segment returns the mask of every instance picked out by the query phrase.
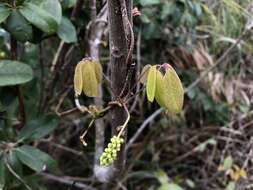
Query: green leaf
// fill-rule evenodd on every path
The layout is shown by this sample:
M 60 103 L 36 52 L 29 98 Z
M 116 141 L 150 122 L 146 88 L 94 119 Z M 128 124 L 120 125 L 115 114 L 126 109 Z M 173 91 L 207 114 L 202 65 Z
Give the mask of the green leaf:
M 16 6 L 19 6 L 23 4 L 25 0 L 16 0 Z
M 62 10 L 61 5 L 59 1 L 60 0 L 26 0 L 27 3 L 31 3 L 37 6 L 45 11 L 54 18 L 58 25 L 60 25 L 62 17 Z
M 40 7 L 32 3 L 28 2 L 29 3 L 24 3 L 24 4 L 20 9 L 21 14 L 30 22 L 44 32 L 48 34 L 52 34 L 56 32 L 58 30 L 58 26 L 57 19 L 54 18 L 51 14 Z
M 162 184 L 157 190 L 183 190 L 181 187 L 174 183 L 164 183 L 166 184 Z
M 234 181 L 230 181 L 227 186 L 226 189 L 227 190 L 235 190 L 236 188 L 236 183 Z
M 154 173 L 155 177 L 159 180 L 160 184 L 168 184 L 169 179 L 166 173 L 167 172 L 165 172 L 162 170 L 158 170 L 158 171 Z
M 96 97 L 98 94 L 98 82 L 96 76 L 95 70 L 92 62 L 90 61 L 85 61 L 82 68 L 82 72 L 83 86 L 83 92 L 84 92 L 86 96 L 92 97 Z
M 141 14 L 140 17 L 141 21 L 146 24 L 150 23 L 151 21 L 151 20 L 147 14 Z
M 13 10 L 11 14 L 8 18 L 6 24 L 6 30 L 10 32 L 18 41 L 25 42 L 31 40 L 33 37 L 33 31 L 32 27 L 27 21 L 20 13 L 17 9 Z
M 5 4 L 0 4 L 0 23 L 4 22 L 10 14 L 11 13 L 11 9 L 4 5 Z
M 174 7 L 175 9 L 174 2 L 170 1 L 171 2 L 165 2 L 162 8 L 161 14 L 161 18 L 164 19 L 169 15 L 171 15 L 173 12 Z
M 30 66 L 25 64 L 21 62 L 8 60 L 4 60 L 0 61 L 0 86 L 7 86 L 21 84 L 25 83 L 33 79 L 33 72 Z
M 59 1 L 60 0 L 42 0 L 40 6 L 43 10 L 47 11 L 56 21 L 58 25 L 60 25 L 62 18 L 62 10 L 61 5 Z
M 231 156 L 227 156 L 224 161 L 223 164 L 224 169 L 227 170 L 228 170 L 232 167 L 233 163 L 233 158 Z
M 24 164 L 32 169 L 37 172 L 40 172 L 46 169 L 52 170 L 56 168 L 56 162 L 47 154 L 31 146 L 25 145 L 22 146 L 17 148 L 16 147 L 15 151 L 19 160 Z
M 193 189 L 194 187 L 195 189 L 195 185 L 194 181 L 193 181 L 190 179 L 186 179 L 186 181 L 185 181 L 188 186 L 189 187 Z
M 21 130 L 18 138 L 24 140 L 28 139 L 31 140 L 37 140 L 49 134 L 57 127 L 58 123 L 59 122 L 57 118 L 50 115 L 48 117 L 36 119 L 29 122 L 28 122 L 26 126 L 21 129 L 23 130 Z
M 77 39 L 76 30 L 74 26 L 68 18 L 64 17 L 62 17 L 61 23 L 58 29 L 58 32 L 57 33 L 60 38 L 65 42 L 68 43 L 72 43 L 77 41 Z
M 18 160 L 17 155 L 15 152 L 16 151 L 10 151 L 10 153 L 6 156 L 8 163 L 11 167 L 18 175 L 22 176 L 23 174 L 23 170 L 21 162 Z
M 156 86 L 156 75 L 157 71 L 156 69 L 156 65 L 152 66 L 149 70 L 147 78 L 146 91 L 147 97 L 150 102 L 153 102 L 155 96 Z
M 156 78 L 156 85 L 155 98 L 158 104 L 162 107 L 166 108 L 166 99 L 165 82 L 164 84 L 162 73 L 159 71 L 157 71 Z
M 147 6 L 159 4 L 161 2 L 158 0 L 140 0 L 140 4 L 143 6 Z
M 166 104 L 166 109 L 171 113 L 177 113 L 181 112 L 183 106 L 184 96 L 184 90 L 181 82 L 177 74 L 173 68 L 169 65 L 167 65 L 167 66 L 164 78 L 165 91 L 166 95 L 166 99 L 164 99 L 164 103 Z
M 178 185 L 174 183 L 169 183 L 168 185 L 168 189 L 166 190 L 183 190 L 183 188 Z
M 75 94 L 76 96 L 81 95 L 83 87 L 83 78 L 82 74 L 83 70 L 82 67 L 83 69 L 84 62 L 83 61 L 79 62 L 76 66 L 74 76 L 74 88 Z
M 6 178 L 5 174 L 6 170 L 5 166 L 4 157 L 1 153 L 0 155 L 0 190 L 2 190 L 4 188 L 6 181 L 5 176 Z
M 76 0 L 62 0 L 61 2 L 62 6 L 64 9 L 71 8 L 76 4 Z

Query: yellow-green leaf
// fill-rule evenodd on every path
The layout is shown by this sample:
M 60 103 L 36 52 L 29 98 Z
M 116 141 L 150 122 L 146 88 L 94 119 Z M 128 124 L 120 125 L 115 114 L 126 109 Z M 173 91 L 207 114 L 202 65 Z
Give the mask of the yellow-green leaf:
M 75 69 L 74 78 L 74 85 L 75 95 L 80 95 L 82 91 L 83 86 L 82 71 L 82 67 L 84 63 L 83 61 L 82 61 L 78 63 Z
M 163 78 L 163 76 L 161 72 L 157 70 L 156 73 L 156 85 L 155 98 L 158 104 L 162 107 L 166 107 L 166 103 L 165 102 L 166 98 L 166 94 Z
M 97 82 L 100 83 L 102 82 L 103 73 L 101 64 L 99 62 L 95 61 L 93 61 L 95 71 Z
M 98 94 L 98 89 L 97 91 L 98 85 L 98 84 L 94 67 L 93 63 L 90 61 L 84 61 L 84 63 L 82 67 L 82 71 L 83 85 L 83 90 L 86 96 L 92 97 L 96 97 Z
M 167 110 L 172 113 L 177 113 L 181 112 L 183 106 L 184 96 L 184 90 L 181 82 L 177 74 L 174 69 L 170 66 L 169 65 L 166 69 L 165 75 L 164 78 L 164 82 L 167 100 L 165 101 Z
M 151 102 L 153 102 L 155 96 L 156 86 L 156 74 L 157 72 L 156 65 L 154 66 L 152 66 L 149 70 L 147 78 L 146 91 L 148 100 Z
M 151 65 L 149 64 L 147 65 L 145 65 L 142 70 L 140 77 L 140 81 L 142 84 L 146 84 L 148 73 L 148 72 L 151 67 Z

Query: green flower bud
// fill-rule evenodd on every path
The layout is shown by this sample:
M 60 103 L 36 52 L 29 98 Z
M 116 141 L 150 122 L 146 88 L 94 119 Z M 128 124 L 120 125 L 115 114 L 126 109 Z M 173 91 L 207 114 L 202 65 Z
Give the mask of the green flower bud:
M 114 160 L 117 156 L 116 150 L 115 153 L 112 154 L 112 158 L 113 156 Z
M 114 143 L 113 145 L 112 143 L 113 148 L 116 148 L 117 146 L 118 145 Z
M 108 158 L 108 163 L 110 164 L 114 161 L 113 158 Z
M 108 159 L 112 158 L 112 155 L 110 154 L 109 153 L 107 157 Z
M 113 162 L 117 157 L 117 152 L 120 151 L 121 145 L 124 141 L 124 139 L 122 138 L 116 137 L 118 136 L 114 136 L 110 139 L 111 141 L 105 149 L 103 153 L 100 158 L 100 164 L 104 166 L 107 166 L 113 163 Z

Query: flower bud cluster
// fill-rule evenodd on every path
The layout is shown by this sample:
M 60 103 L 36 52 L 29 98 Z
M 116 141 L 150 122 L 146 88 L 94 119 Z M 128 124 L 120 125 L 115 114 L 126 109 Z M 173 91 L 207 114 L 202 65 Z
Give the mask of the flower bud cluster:
M 120 151 L 121 144 L 124 142 L 123 138 L 117 137 L 118 136 L 113 136 L 111 139 L 111 141 L 105 149 L 103 153 L 100 158 L 100 164 L 103 166 L 107 166 L 113 163 L 113 161 L 115 161 L 117 156 L 117 152 Z

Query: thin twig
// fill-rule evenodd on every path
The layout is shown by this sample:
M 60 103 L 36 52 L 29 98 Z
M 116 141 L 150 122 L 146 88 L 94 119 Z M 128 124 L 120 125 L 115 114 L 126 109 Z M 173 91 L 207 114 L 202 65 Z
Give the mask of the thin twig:
M 42 47 L 42 43 L 43 42 L 39 43 L 39 55 L 40 71 L 40 81 L 41 79 L 40 83 L 41 81 L 40 93 L 40 97 L 39 104 L 38 113 L 40 113 L 42 105 L 42 104 L 44 97 L 44 65 L 43 54 Z
M 79 151 L 73 149 L 63 145 L 55 143 L 55 142 L 50 141 L 46 139 L 41 139 L 40 142 L 44 143 L 48 143 L 48 144 L 57 148 L 65 151 L 76 155 L 82 157 L 83 155 L 83 153 Z
M 154 120 L 158 115 L 160 115 L 164 109 L 162 108 L 159 109 L 155 111 L 157 112 L 155 112 L 146 119 L 138 129 L 134 136 L 130 139 L 126 146 L 127 151 L 136 140 L 140 135 L 142 132 L 150 122 Z
M 120 127 L 120 131 L 117 136 L 117 137 L 121 137 L 121 136 L 125 129 L 130 119 L 130 114 L 125 104 L 124 107 L 124 108 L 127 114 L 127 118 L 123 125 L 122 126 L 118 126 Z
M 137 67 L 136 65 L 137 71 L 135 72 L 140 73 L 141 59 L 141 46 L 140 48 L 141 44 L 141 30 L 138 34 L 137 42 L 136 47 L 137 45 Z M 134 110 L 137 104 L 139 99 L 137 98 L 140 96 L 136 95 L 132 105 L 130 109 L 130 113 Z M 135 95 L 138 91 L 139 93 L 140 88 L 140 84 L 138 81 L 136 87 L 136 91 Z M 130 92 L 131 94 L 131 91 Z
M 64 45 L 65 44 L 64 41 L 61 41 L 59 46 L 54 57 L 51 68 L 50 69 L 51 72 L 54 72 L 56 65 L 60 55 L 60 51 L 61 52 Z
M 72 181 L 72 180 L 61 177 L 56 176 L 51 174 L 45 173 L 41 173 L 40 175 L 49 180 L 51 180 L 64 184 L 71 186 L 72 185 L 77 188 L 81 189 L 90 190 L 98 190 L 95 188 L 90 186 L 83 183 Z
M 8 160 L 5 160 L 5 164 L 12 175 L 17 179 L 23 184 L 24 184 L 24 185 L 28 190 L 32 190 L 32 188 L 18 175 L 9 164 L 7 161 Z
M 96 19 L 97 13 L 96 4 L 96 0 L 91 0 L 91 2 L 89 3 L 91 3 L 90 7 L 91 11 L 91 19 L 93 23 Z
M 20 86 L 16 86 L 15 88 L 16 88 L 19 104 L 19 112 L 21 117 L 20 121 L 21 119 L 20 126 L 21 128 L 25 125 L 26 121 L 26 115 L 25 110 L 24 99 L 21 88 Z M 17 60 L 18 56 L 17 45 L 17 40 L 13 37 L 11 36 L 10 40 L 11 52 L 11 56 L 12 60 Z

